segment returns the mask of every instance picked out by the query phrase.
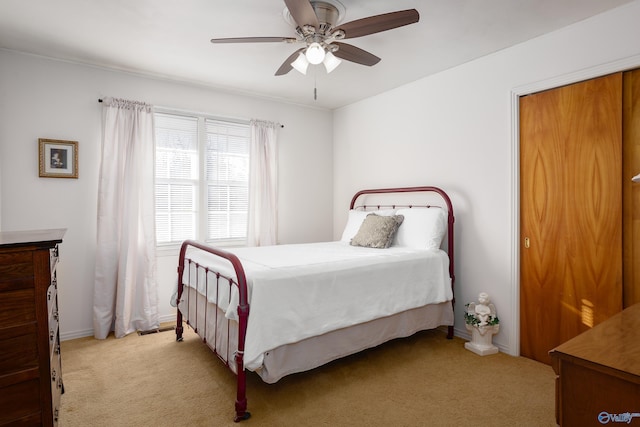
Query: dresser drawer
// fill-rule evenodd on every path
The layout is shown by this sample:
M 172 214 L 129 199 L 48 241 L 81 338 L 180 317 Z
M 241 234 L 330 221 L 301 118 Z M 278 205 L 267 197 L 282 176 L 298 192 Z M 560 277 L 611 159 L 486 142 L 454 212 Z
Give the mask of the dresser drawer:
M 40 421 L 42 416 L 39 398 L 40 381 L 37 379 L 30 380 L 12 384 L 6 387 L 0 388 L 0 408 L 4 408 L 0 413 L 0 425 L 33 425 L 35 424 L 23 423 L 27 420 L 33 420 L 35 416 Z M 34 425 L 41 425 L 39 422 Z
M 6 328 L 0 328 L 0 377 L 13 373 L 38 366 L 37 330 L 35 322 L 22 327 Z
M 22 289 L 0 292 L 0 301 L 2 301 L 2 306 L 0 310 L 0 326 L 7 327 L 16 326 L 37 321 L 36 320 L 35 307 L 34 303 L 35 299 L 35 292 L 33 288 L 30 289 Z
M 12 290 L 33 287 L 33 282 L 34 274 L 32 253 L 28 252 L 22 251 L 21 252 L 5 253 L 0 253 L 0 291 L 12 289 Z

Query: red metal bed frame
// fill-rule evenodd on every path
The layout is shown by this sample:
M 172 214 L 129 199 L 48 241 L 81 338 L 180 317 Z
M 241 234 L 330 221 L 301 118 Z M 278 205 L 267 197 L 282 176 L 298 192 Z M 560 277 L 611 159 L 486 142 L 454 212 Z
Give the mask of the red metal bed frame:
M 185 268 L 185 257 L 188 246 L 197 248 L 227 260 L 234 269 L 236 278 L 228 277 L 196 263 L 189 259 L 188 265 L 194 264 L 196 269 L 204 269 L 206 278 L 210 272 L 216 276 L 216 287 L 222 282 L 226 282 L 229 287 L 234 286 L 238 287 L 238 337 L 237 350 L 231 363 L 235 362 L 237 381 L 237 389 L 235 405 L 236 414 L 233 421 L 238 422 L 249 418 L 250 414 L 247 410 L 246 385 L 246 373 L 244 367 L 244 352 L 249 310 L 246 276 L 241 262 L 237 256 L 229 252 L 191 240 L 187 240 L 182 243 L 179 258 L 178 269 L 178 287 L 176 307 L 182 298 L 183 288 L 182 280 Z M 356 193 L 351 200 L 350 209 L 385 208 L 410 207 L 430 207 L 430 205 L 362 205 L 356 206 L 356 202 L 361 196 L 374 194 L 397 193 L 411 193 L 428 192 L 437 193 L 446 204 L 448 214 L 447 219 L 447 251 L 449 258 L 449 269 L 452 291 L 455 283 L 454 264 L 454 216 L 452 203 L 447 193 L 438 187 L 428 186 L 420 186 L 418 187 L 409 187 L 363 190 Z M 183 315 L 179 307 L 177 311 L 176 341 L 183 341 Z M 217 345 L 214 344 L 213 352 L 230 368 L 230 363 L 227 344 L 227 354 L 219 354 Z M 454 326 L 448 326 L 447 339 L 453 339 Z M 187 321 L 188 325 L 193 327 L 195 332 L 199 333 L 197 325 L 193 326 Z M 206 331 L 202 339 L 206 344 Z M 452 304 L 456 301 L 454 297 Z

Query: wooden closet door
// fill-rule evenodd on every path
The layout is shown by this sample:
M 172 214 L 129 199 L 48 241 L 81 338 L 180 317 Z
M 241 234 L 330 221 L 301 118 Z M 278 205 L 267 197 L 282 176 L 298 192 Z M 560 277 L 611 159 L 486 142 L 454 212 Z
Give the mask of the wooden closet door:
M 550 365 L 549 350 L 599 323 L 622 309 L 622 75 L 619 73 L 527 96 L 520 98 L 520 194 L 521 248 L 520 319 L 521 355 Z
M 624 268 L 623 273 L 623 299 L 625 308 L 640 302 L 640 183 L 633 183 L 630 178 L 640 173 L 640 69 L 623 72 L 623 79 L 623 243 L 623 262 Z

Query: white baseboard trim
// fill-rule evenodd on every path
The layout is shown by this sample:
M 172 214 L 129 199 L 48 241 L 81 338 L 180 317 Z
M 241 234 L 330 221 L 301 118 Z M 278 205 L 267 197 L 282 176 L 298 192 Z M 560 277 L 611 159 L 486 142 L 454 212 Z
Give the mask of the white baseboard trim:
M 68 332 L 60 332 L 60 341 L 65 341 L 69 340 L 82 338 L 89 337 L 93 336 L 94 332 L 93 329 L 87 329 L 83 330 Z M 175 322 L 176 318 L 176 314 L 166 314 L 168 315 L 159 316 L 159 322 L 162 323 Z
M 70 332 L 60 333 L 60 341 L 64 341 L 92 336 L 94 332 L 92 328 L 87 330 L 76 331 Z

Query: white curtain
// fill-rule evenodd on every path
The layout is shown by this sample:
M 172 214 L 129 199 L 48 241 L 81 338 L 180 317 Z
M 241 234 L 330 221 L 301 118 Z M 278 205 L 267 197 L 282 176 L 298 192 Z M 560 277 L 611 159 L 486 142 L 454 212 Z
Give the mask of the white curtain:
M 250 143 L 249 206 L 247 242 L 248 246 L 261 246 L 277 244 L 277 129 L 279 125 L 275 123 L 257 120 L 251 120 L 250 125 L 251 132 Z
M 103 100 L 103 133 L 98 195 L 97 243 L 94 292 L 94 337 L 104 340 L 112 329 L 118 338 L 138 330 L 143 331 L 158 328 L 157 294 L 155 244 L 154 189 L 154 127 L 152 106 L 143 103 L 111 98 Z

